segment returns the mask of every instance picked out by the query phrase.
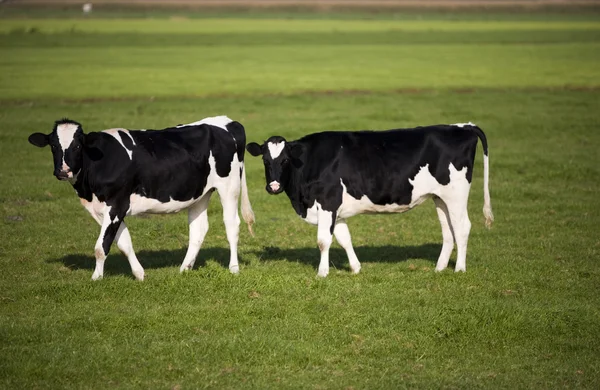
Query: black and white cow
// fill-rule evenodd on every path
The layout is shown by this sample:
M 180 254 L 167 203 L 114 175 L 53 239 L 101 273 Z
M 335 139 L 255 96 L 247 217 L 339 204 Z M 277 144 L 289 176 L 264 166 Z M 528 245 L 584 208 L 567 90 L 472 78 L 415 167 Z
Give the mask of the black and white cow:
M 248 143 L 247 150 L 254 156 L 263 156 L 268 194 L 278 194 L 285 191 L 298 215 L 309 223 L 318 225 L 318 244 L 321 254 L 318 276 L 325 277 L 329 271 L 329 249 L 334 235 L 347 254 L 351 270 L 357 274 L 361 267 L 352 245 L 346 219 L 361 213 L 400 213 L 410 210 L 430 197 L 434 199 L 442 229 L 443 244 L 436 268 L 438 272 L 446 268 L 455 242 L 457 246 L 456 271 L 465 271 L 467 243 L 471 225 L 467 213 L 467 205 L 478 138 L 481 139 L 484 152 L 484 214 L 488 228 L 493 220 L 489 191 L 489 162 L 486 136 L 478 126 L 468 124 L 442 125 L 385 131 L 325 132 L 310 134 L 296 141 L 289 142 L 283 137 L 273 136 L 262 144 Z
M 188 208 L 189 246 L 180 271 L 191 270 L 208 229 L 207 208 L 212 192 L 218 190 L 223 209 L 223 218 L 231 251 L 229 268 L 232 273 L 239 273 L 237 249 L 239 231 L 238 200 L 241 192 L 241 211 L 250 231 L 254 216 L 248 197 L 244 164 L 245 129 L 241 124 L 222 115 L 185 125 L 159 130 L 129 130 L 118 128 L 84 134 L 81 124 L 68 119 L 56 121 L 51 134 L 35 133 L 29 136 L 29 142 L 37 147 L 51 146 L 54 162 L 54 175 L 60 180 L 69 181 L 79 196 L 81 203 L 101 226 L 101 231 L 95 246 L 96 267 L 91 279 L 96 280 L 103 277 L 104 262 L 113 241 L 128 259 L 134 276 L 139 280 L 144 279 L 144 270 L 135 255 L 129 232 L 124 222 L 126 216 L 144 213 L 172 213 Z

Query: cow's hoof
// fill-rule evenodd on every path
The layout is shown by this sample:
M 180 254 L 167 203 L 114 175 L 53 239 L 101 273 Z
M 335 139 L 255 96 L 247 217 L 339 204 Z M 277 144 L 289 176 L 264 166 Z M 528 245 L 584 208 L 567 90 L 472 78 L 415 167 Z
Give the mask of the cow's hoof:
M 466 272 L 466 268 L 455 268 L 455 271 L 456 273 L 461 272 Z
M 95 272 L 94 272 L 91 279 L 93 280 L 91 281 L 95 281 L 100 280 L 104 277 L 102 276 L 104 275 L 98 274 Z
M 183 272 L 191 271 L 192 269 L 192 265 L 182 265 L 180 268 L 180 273 L 185 273 Z
M 133 274 L 136 280 L 141 281 L 143 281 L 145 276 L 143 269 L 142 271 L 133 272 Z
M 323 271 L 319 270 L 318 274 L 317 272 L 317 277 L 320 278 L 324 278 L 328 276 L 329 271 L 327 270 L 328 271 Z
M 361 268 L 359 265 L 358 267 L 352 268 L 351 269 L 352 274 L 359 274 L 361 270 Z
M 235 265 L 237 266 L 233 266 L 229 267 L 230 273 L 233 274 L 239 274 L 239 265 Z

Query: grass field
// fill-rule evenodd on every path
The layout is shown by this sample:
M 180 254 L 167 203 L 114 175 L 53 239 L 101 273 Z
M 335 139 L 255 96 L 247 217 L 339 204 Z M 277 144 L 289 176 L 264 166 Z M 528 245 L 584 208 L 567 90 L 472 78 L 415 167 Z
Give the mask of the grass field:
M 161 10 L 145 15 L 100 13 L 87 20 L 66 11 L 28 14 L 22 10 L 0 13 L 0 330 L 0 388 L 278 388 L 350 389 L 409 388 L 600 388 L 600 271 L 595 267 L 600 259 L 600 156 L 600 66 L 600 13 L 589 12 L 497 14 L 457 13 L 362 13 L 190 15 Z M 249 191 L 257 222 L 253 239 L 242 226 L 240 238 L 241 273 L 235 277 L 227 272 L 228 250 L 218 201 L 213 199 L 209 211 L 210 228 L 195 270 L 181 276 L 178 271 L 187 246 L 187 215 L 134 217 L 127 221 L 139 259 L 147 271 L 144 283 L 134 281 L 126 259 L 113 247 L 102 281 L 90 282 L 94 266 L 93 247 L 100 229 L 78 202 L 71 187 L 53 178 L 50 152 L 27 144 L 30 132 L 50 131 L 54 120 L 67 116 L 81 122 L 87 132 L 111 127 L 160 128 L 223 113 L 244 123 L 250 141 L 261 141 L 276 133 L 291 140 L 311 132 L 329 129 L 382 129 L 440 123 L 475 122 L 487 133 L 490 150 L 492 203 L 496 220 L 492 230 L 484 229 L 481 148 L 477 157 L 469 207 L 472 228 L 465 274 L 433 271 L 441 245 L 441 232 L 432 201 L 403 215 L 358 216 L 348 221 L 363 270 L 351 276 L 344 251 L 335 243 L 331 250 L 332 271 L 326 279 L 315 278 L 319 257 L 315 228 L 297 218 L 286 197 L 266 194 L 261 160 L 247 156 Z

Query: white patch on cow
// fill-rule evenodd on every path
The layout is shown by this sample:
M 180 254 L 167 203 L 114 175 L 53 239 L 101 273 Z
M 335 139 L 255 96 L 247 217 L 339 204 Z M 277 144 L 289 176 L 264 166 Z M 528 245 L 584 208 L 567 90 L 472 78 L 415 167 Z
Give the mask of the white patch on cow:
M 230 118 L 224 115 L 221 116 L 209 117 L 202 119 L 202 120 L 187 124 L 177 126 L 177 128 L 204 124 L 208 124 L 214 126 L 219 127 L 227 131 L 227 125 L 233 121 Z
M 133 142 L 133 139 L 127 129 L 119 128 L 113 128 L 115 129 L 111 129 L 103 130 L 103 132 L 108 134 L 112 136 L 120 143 L 127 153 L 131 161 L 132 159 L 132 155 L 133 151 L 128 149 L 124 144 L 121 138 L 119 131 L 121 131 L 129 135 Z
M 63 151 L 65 151 L 69 147 L 73 140 L 76 132 L 78 128 L 78 126 L 72 123 L 65 123 L 57 126 L 57 130 L 56 130 L 59 142 Z
M 61 169 L 66 172 L 68 172 L 68 178 L 72 179 L 74 175 L 70 172 L 70 168 L 65 162 L 65 151 L 68 149 L 72 142 L 75 134 L 78 128 L 78 126 L 72 123 L 65 123 L 57 126 L 56 132 L 57 134 L 58 140 L 63 152 L 63 155 Z
M 98 224 L 102 225 L 103 214 L 106 207 L 106 205 L 104 202 L 100 202 L 94 194 L 90 203 L 85 198 L 79 198 L 82 205 L 98 223 Z
M 276 159 L 280 155 L 283 150 L 285 146 L 285 142 L 281 142 L 277 143 L 269 142 L 267 145 L 272 159 Z
M 321 207 L 321 206 L 315 199 L 315 203 L 308 209 L 307 210 L 307 214 L 305 218 L 302 218 L 307 222 L 311 224 L 316 225 L 317 225 L 318 221 L 318 211 Z
M 469 122 L 465 123 L 456 123 L 451 125 L 454 126 L 461 127 L 461 128 L 465 126 L 471 126 L 475 127 L 477 126 L 473 123 Z
M 470 189 L 470 184 L 466 177 L 467 171 L 467 167 L 463 167 L 460 171 L 456 169 L 453 164 L 449 164 L 450 178 L 450 182 L 446 186 L 441 186 L 436 195 L 440 196 L 448 205 L 450 209 L 452 209 L 451 204 L 455 200 L 459 203 L 466 203 Z
M 162 202 L 156 199 L 148 198 L 138 194 L 130 194 L 130 207 L 126 215 L 135 215 L 143 213 L 153 213 L 158 214 L 175 213 L 187 208 L 198 200 L 193 198 L 186 201 L 172 200 L 172 196 L 168 202 Z

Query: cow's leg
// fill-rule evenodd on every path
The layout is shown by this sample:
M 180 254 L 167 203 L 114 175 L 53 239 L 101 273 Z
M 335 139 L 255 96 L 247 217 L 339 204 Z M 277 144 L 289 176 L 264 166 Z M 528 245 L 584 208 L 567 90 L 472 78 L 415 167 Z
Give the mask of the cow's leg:
M 212 192 L 209 192 L 196 203 L 188 209 L 189 237 L 189 245 L 186 255 L 180 268 L 180 272 L 192 269 L 196 260 L 197 255 L 208 231 L 209 226 L 207 210 Z
M 237 186 L 238 191 L 229 191 L 219 192 L 220 197 L 223 209 L 223 220 L 225 225 L 227 237 L 230 247 L 230 256 L 229 269 L 231 273 L 235 274 L 239 273 L 239 267 L 237 249 L 239 234 L 240 219 L 238 213 L 239 186 Z
M 122 218 L 112 213 L 110 207 L 107 207 L 103 214 L 103 220 L 100 233 L 95 246 L 96 267 L 92 276 L 92 280 L 97 280 L 103 278 L 104 264 L 106 257 L 109 253 L 112 244 L 116 237 L 118 231 L 121 224 Z
M 137 258 L 134 251 L 130 234 L 127 227 L 122 221 L 117 231 L 115 239 L 120 250 L 127 258 L 129 262 L 131 267 L 132 273 L 137 280 L 144 281 L 144 270 Z
M 439 256 L 435 270 L 437 271 L 441 271 L 447 268 L 450 257 L 454 247 L 454 235 L 451 226 L 448 209 L 444 201 L 438 197 L 433 197 L 436 207 L 436 209 L 442 230 L 443 242 L 442 248 Z
M 457 257 L 455 269 L 456 272 L 466 272 L 466 257 L 468 240 L 471 226 L 471 223 L 468 216 L 467 206 L 468 194 L 468 188 L 467 191 L 462 193 L 463 196 L 455 196 L 445 201 L 448 211 L 450 217 L 451 227 L 457 247 Z
M 318 213 L 318 232 L 317 237 L 318 245 L 321 254 L 317 277 L 326 277 L 329 272 L 329 250 L 332 243 L 332 229 L 334 221 L 333 212 L 322 210 L 319 206 Z
M 347 224 L 345 220 L 338 220 L 335 226 L 334 231 L 335 238 L 345 251 L 348 257 L 350 267 L 352 272 L 356 274 L 360 272 L 361 265 L 356 255 L 352 245 L 351 236 Z

